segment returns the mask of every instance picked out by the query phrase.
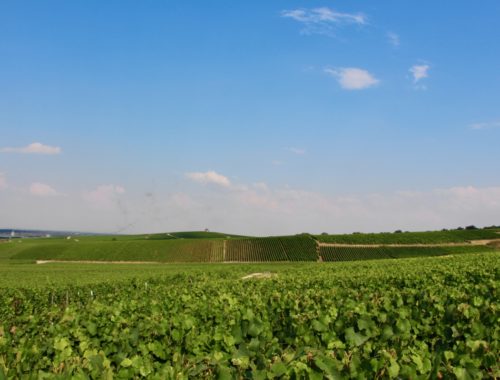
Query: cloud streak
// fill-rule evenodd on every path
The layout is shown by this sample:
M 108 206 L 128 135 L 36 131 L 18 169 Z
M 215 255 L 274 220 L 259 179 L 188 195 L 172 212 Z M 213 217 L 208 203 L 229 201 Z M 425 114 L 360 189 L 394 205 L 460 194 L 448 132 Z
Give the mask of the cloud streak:
M 92 205 L 96 207 L 105 208 L 110 208 L 116 205 L 118 200 L 121 195 L 125 194 L 125 188 L 121 186 L 112 184 L 107 184 L 105 185 L 99 185 L 95 190 L 85 192 L 83 195 L 84 200 Z
M 471 124 L 469 127 L 474 130 L 480 130 L 496 128 L 500 128 L 500 121 L 494 121 L 492 122 L 484 122 Z
M 392 46 L 397 47 L 400 45 L 400 38 L 398 34 L 392 32 L 388 32 L 387 34 L 387 38 L 389 42 Z
M 53 155 L 61 154 L 62 150 L 60 147 L 51 146 L 43 144 L 38 142 L 33 143 L 28 145 L 24 147 L 8 147 L 0 148 L 0 153 L 9 153 L 30 154 Z
M 306 150 L 302 148 L 292 147 L 287 147 L 289 148 L 284 148 L 288 151 L 296 155 L 304 155 L 306 154 Z
M 343 89 L 350 90 L 359 90 L 364 89 L 375 86 L 380 83 L 380 80 L 375 77 L 370 73 L 363 69 L 352 67 L 348 67 L 344 68 L 325 68 L 324 71 L 327 74 L 335 78 Z
M 325 7 L 319 7 L 317 8 L 307 9 L 303 8 L 290 10 L 285 10 L 281 12 L 281 16 L 285 18 L 291 19 L 302 24 L 303 28 L 301 31 L 304 34 L 320 34 L 334 36 L 336 28 L 345 25 L 363 25 L 367 24 L 367 17 L 361 13 L 347 13 L 339 12 L 331 8 Z
M 186 173 L 185 177 L 197 183 L 208 184 L 212 184 L 223 187 L 228 188 L 231 186 L 231 181 L 225 176 L 218 173 L 214 171 L 209 171 L 205 172 L 196 172 Z
M 35 182 L 30 185 L 29 189 L 29 193 L 34 196 L 39 197 L 51 197 L 58 196 L 62 195 L 54 189 L 54 188 L 47 184 L 38 182 Z
M 7 182 L 6 175 L 4 173 L 0 172 L 0 190 L 2 190 L 6 189 L 8 185 Z

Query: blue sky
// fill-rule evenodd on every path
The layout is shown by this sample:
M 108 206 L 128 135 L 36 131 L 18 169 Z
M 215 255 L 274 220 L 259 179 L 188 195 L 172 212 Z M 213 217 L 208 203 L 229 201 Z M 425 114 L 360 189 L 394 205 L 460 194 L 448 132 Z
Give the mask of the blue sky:
M 252 2 L 202 1 L 137 2 L 133 1 L 21 1 L 0 3 L 0 209 L 0 227 L 65 228 L 81 230 L 137 232 L 208 228 L 238 233 L 270 234 L 325 231 L 340 232 L 451 227 L 463 224 L 499 224 L 500 206 L 500 59 L 498 18 L 500 10 L 498 1 L 420 2 L 256 1 Z

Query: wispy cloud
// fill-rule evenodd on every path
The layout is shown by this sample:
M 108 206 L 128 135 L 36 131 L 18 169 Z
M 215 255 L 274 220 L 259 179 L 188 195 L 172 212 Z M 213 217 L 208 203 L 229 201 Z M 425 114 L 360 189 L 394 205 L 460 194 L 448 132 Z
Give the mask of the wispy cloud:
M 35 182 L 30 185 L 29 189 L 29 193 L 34 196 L 41 197 L 50 197 L 62 195 L 62 194 L 55 190 L 54 188 L 47 184 L 38 182 Z
M 471 129 L 476 130 L 481 130 L 495 128 L 500 128 L 500 121 L 491 121 L 493 122 L 488 122 L 474 123 L 469 126 Z
M 56 155 L 59 154 L 63 151 L 60 147 L 56 147 L 42 144 L 43 143 L 35 142 L 24 147 L 8 147 L 0 148 L 0 153 L 11 153 L 32 154 Z
M 399 35 L 393 32 L 388 32 L 387 35 L 388 40 L 391 45 L 395 47 L 398 47 L 400 44 L 400 39 Z
M 7 182 L 6 175 L 4 173 L 0 172 L 0 190 L 6 189 L 7 187 Z
M 109 184 L 104 185 L 99 185 L 95 190 L 85 192 L 83 195 L 84 200 L 97 207 L 109 208 L 117 204 L 118 197 L 126 193 L 125 188 L 119 185 Z
M 357 68 L 350 67 L 346 68 L 328 68 L 324 69 L 324 72 L 336 78 L 341 87 L 348 90 L 358 90 L 368 88 L 377 85 L 380 81 L 367 71 L 363 69 Z
M 345 25 L 365 25 L 367 22 L 367 17 L 361 13 L 343 13 L 327 7 L 321 7 L 317 8 L 307 9 L 303 8 L 290 10 L 285 10 L 281 12 L 281 16 L 285 18 L 289 18 L 298 22 L 303 25 L 302 33 L 307 34 L 315 34 L 334 35 L 335 29 L 340 26 Z
M 304 155 L 306 154 L 306 150 L 302 148 L 292 147 L 287 147 L 286 150 L 296 155 Z
M 186 177 L 191 180 L 199 183 L 208 184 L 214 184 L 223 187 L 230 187 L 231 183 L 229 179 L 225 176 L 214 171 L 209 171 L 205 172 L 196 172 L 186 173 Z
M 430 68 L 431 67 L 427 64 L 423 64 L 419 65 L 413 65 L 409 70 L 413 77 L 414 83 L 416 84 L 423 79 L 428 77 L 429 76 L 428 72 Z

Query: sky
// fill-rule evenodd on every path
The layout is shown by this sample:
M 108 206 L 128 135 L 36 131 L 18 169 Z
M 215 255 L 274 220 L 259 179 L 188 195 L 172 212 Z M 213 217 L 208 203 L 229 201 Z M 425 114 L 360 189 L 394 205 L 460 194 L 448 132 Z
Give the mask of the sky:
M 0 1 L 0 228 L 27 228 L 119 233 L 134 233 L 208 229 L 233 233 L 263 235 L 330 232 L 334 233 L 421 230 L 500 224 L 500 44 L 500 4 L 497 0 L 441 2 L 431 1 L 208 1 L 47 1 Z

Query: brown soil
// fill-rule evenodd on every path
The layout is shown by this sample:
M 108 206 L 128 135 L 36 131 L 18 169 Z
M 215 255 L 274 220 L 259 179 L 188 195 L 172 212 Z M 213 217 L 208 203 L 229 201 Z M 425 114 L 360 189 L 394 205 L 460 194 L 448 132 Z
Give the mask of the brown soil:
M 95 260 L 97 261 L 85 260 L 36 260 L 36 264 L 62 263 L 93 264 L 166 264 L 162 262 L 144 261 L 101 261 Z

